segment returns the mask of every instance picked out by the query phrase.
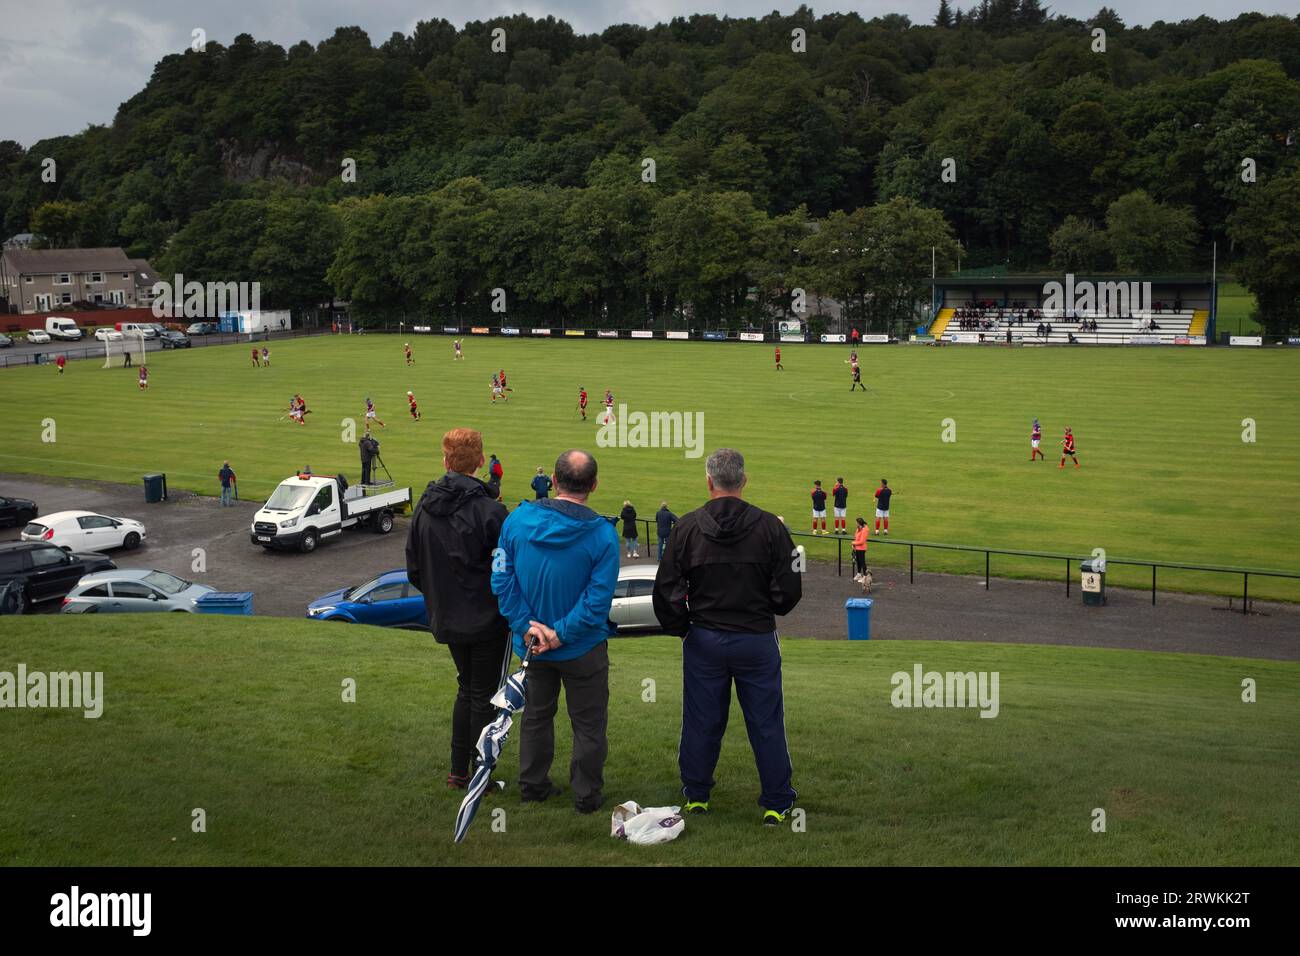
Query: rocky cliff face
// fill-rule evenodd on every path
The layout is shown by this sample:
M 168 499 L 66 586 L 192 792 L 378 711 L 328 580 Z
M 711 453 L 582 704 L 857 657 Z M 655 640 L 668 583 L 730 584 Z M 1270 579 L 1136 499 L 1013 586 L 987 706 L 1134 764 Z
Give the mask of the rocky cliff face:
M 250 149 L 249 145 L 231 141 L 222 141 L 222 164 L 225 175 L 231 180 L 242 183 L 262 179 L 282 179 L 298 185 L 308 184 L 316 178 L 314 171 L 305 163 L 281 153 L 277 144 L 266 142 L 256 144 Z

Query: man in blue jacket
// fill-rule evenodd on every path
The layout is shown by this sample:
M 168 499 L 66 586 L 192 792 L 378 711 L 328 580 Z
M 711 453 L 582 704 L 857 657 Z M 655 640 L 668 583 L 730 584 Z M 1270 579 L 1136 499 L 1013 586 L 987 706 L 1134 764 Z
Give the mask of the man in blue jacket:
M 603 768 L 607 754 L 608 682 L 607 637 L 615 630 L 608 616 L 619 571 L 618 537 L 615 528 L 585 504 L 597 485 L 597 463 L 591 455 L 575 448 L 557 458 L 553 479 L 557 495 L 513 511 L 502 528 L 491 583 L 501 613 L 510 624 L 515 652 L 522 657 L 529 643 L 535 642 L 520 736 L 520 789 L 523 802 L 543 801 L 559 792 L 548 776 L 554 756 L 554 718 L 562 685 L 573 734 L 570 780 L 578 812 L 591 814 L 603 804 Z

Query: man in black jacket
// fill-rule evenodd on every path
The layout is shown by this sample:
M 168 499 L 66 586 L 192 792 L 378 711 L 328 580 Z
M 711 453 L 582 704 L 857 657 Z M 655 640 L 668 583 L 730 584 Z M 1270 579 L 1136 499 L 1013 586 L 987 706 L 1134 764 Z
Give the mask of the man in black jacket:
M 379 454 L 379 444 L 367 431 L 359 443 L 359 450 L 362 474 L 361 485 L 369 485 L 371 481 L 372 462 Z
M 509 629 L 491 590 L 492 561 L 507 511 L 486 484 L 473 476 L 484 463 L 481 433 L 461 427 L 445 434 L 442 441 L 444 476 L 428 485 L 413 516 L 406 546 L 408 580 L 422 591 L 432 633 L 438 643 L 447 644 L 457 669 L 458 689 L 452 716 L 451 767 L 446 784 L 455 790 L 467 787 L 478 737 L 496 713 L 490 701 L 503 679 L 510 662 Z
M 798 796 L 791 783 L 792 765 L 785 737 L 781 661 L 774 616 L 790 612 L 801 600 L 801 557 L 781 519 L 745 502 L 740 496 L 746 482 L 743 457 L 733 449 L 716 450 L 705 463 L 710 502 L 678 520 L 658 569 L 652 600 L 657 618 L 667 632 L 683 636 L 683 722 L 678 756 L 687 812 L 706 813 L 730 706 L 731 685 L 734 681 L 758 769 L 765 826 L 782 824 Z

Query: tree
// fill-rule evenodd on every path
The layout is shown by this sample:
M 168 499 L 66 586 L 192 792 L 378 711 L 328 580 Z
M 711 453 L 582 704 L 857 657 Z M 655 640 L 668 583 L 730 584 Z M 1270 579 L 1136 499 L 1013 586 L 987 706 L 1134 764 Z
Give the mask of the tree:
M 1108 207 L 1106 215 L 1108 246 L 1119 270 L 1126 273 L 1150 274 L 1186 266 L 1196 235 L 1196 221 L 1190 210 L 1185 207 L 1164 206 L 1156 202 L 1144 190 L 1136 190 L 1119 198 Z
M 934 25 L 942 29 L 950 29 L 953 25 L 953 19 L 948 0 L 940 0 L 940 4 L 934 21 Z
M 1295 226 L 1300 220 L 1300 169 L 1259 185 L 1229 221 L 1228 232 L 1236 245 L 1233 268 L 1237 277 L 1256 297 L 1258 320 L 1269 335 L 1288 335 L 1300 332 L 1300 231 Z
M 1052 265 L 1065 273 L 1085 273 L 1103 271 L 1109 254 L 1106 235 L 1090 221 L 1071 215 L 1052 233 L 1050 241 Z

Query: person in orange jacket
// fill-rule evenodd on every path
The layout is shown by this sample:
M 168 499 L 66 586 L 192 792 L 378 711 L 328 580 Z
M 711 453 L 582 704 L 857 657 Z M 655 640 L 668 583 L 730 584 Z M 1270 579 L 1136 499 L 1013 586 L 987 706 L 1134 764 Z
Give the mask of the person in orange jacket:
M 855 582 L 861 583 L 866 575 L 866 552 L 868 545 L 869 529 L 864 518 L 858 517 L 856 521 L 857 526 L 852 545 L 852 550 Z

